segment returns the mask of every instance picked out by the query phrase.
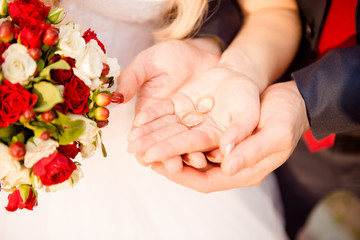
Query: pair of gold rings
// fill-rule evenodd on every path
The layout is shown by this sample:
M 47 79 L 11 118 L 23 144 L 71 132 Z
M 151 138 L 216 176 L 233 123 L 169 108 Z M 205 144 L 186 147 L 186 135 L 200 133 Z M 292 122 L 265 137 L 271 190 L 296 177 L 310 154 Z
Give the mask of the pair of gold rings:
M 183 114 L 180 119 L 182 124 L 190 128 L 195 127 L 201 124 L 205 119 L 205 114 L 211 111 L 213 108 L 215 104 L 214 98 L 211 96 L 203 96 L 196 102 L 194 111 L 190 111 Z

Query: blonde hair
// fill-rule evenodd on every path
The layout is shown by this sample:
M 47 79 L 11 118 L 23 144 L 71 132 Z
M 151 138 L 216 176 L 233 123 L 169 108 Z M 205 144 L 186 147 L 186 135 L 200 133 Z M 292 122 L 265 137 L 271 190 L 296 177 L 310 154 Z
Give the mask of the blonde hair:
M 181 39 L 186 37 L 190 37 L 194 35 L 204 20 L 208 10 L 208 4 L 209 0 L 169 0 L 169 11 L 165 14 L 164 18 L 163 27 L 153 33 L 155 37 L 158 41 L 173 39 Z
M 163 20 L 162 27 L 154 32 L 154 36 L 156 40 L 160 41 L 174 39 L 180 39 L 193 36 L 199 28 L 202 23 L 203 22 L 208 10 L 208 2 L 212 0 L 169 0 L 168 10 L 164 16 Z M 59 2 L 62 0 L 41 0 L 46 4 L 55 7 L 59 6 Z

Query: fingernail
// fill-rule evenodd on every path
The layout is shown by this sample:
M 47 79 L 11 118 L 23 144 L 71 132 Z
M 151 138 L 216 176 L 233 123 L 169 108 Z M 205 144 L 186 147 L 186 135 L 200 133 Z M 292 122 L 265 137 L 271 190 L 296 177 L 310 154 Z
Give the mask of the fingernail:
M 234 175 L 240 171 L 238 170 L 241 170 L 243 166 L 243 159 L 240 157 L 236 157 L 235 159 L 235 157 L 231 159 L 230 162 L 229 166 L 228 171 L 231 176 Z
M 228 144 L 225 149 L 224 156 L 225 156 L 229 155 L 232 150 L 233 150 L 235 146 L 235 142 L 231 142 L 233 143 Z
M 142 120 L 143 116 L 142 116 L 143 114 L 142 113 L 138 113 L 135 117 L 134 121 L 133 122 L 134 126 L 139 127 L 143 124 L 144 121 Z
M 111 97 L 111 102 L 113 103 L 117 103 L 119 104 L 124 102 L 124 98 L 123 94 L 122 94 L 118 92 L 112 92 Z
M 142 160 L 145 162 L 150 163 L 152 163 L 155 162 L 149 159 L 144 156 L 143 156 Z

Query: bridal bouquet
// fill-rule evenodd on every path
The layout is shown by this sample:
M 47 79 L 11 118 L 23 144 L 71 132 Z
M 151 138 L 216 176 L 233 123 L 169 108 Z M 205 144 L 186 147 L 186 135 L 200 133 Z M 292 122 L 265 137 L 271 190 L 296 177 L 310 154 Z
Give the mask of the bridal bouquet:
M 96 34 L 90 29 L 82 33 L 81 26 L 75 23 L 60 24 L 64 17 L 64 10 L 60 8 L 51 8 L 38 0 L 16 0 L 9 3 L 5 0 L 0 0 L 0 62 L 1 66 L 0 79 L 0 185 L 2 193 L 9 192 L 6 210 L 11 211 L 25 208 L 31 210 L 37 205 L 37 190 L 42 189 L 49 192 L 75 185 L 82 176 L 79 162 L 75 161 L 75 156 L 86 158 L 93 153 L 98 145 L 102 146 L 104 156 L 106 154 L 101 141 L 101 127 L 108 125 L 109 110 L 105 107 L 112 102 L 122 102 L 122 96 L 110 93 L 108 89 L 120 72 L 120 68 L 115 58 L 108 58 L 103 45 L 97 38 Z

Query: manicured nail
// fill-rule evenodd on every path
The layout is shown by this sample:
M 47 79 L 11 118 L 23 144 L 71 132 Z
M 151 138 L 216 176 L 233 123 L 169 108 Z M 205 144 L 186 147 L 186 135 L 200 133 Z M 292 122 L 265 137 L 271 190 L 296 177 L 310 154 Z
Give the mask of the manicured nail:
M 224 156 L 225 156 L 229 155 L 232 150 L 233 150 L 235 146 L 235 142 L 233 142 L 231 143 L 226 146 Z
M 117 92 L 113 92 L 111 95 L 111 102 L 114 103 L 123 103 L 124 99 L 124 98 L 123 94 Z
M 241 170 L 243 166 L 243 160 L 242 158 L 238 156 L 239 157 L 233 157 L 230 161 L 229 167 L 228 170 L 229 174 L 232 176 L 239 172 L 239 170 Z

